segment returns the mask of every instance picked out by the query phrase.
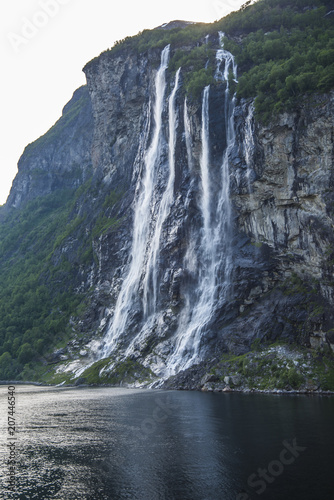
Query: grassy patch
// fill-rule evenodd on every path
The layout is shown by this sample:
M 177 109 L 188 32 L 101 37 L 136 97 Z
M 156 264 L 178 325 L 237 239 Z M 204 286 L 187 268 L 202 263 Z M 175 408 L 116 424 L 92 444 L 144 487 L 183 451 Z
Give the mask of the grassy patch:
M 116 364 L 110 371 L 108 367 L 112 362 L 112 358 L 106 358 L 101 360 L 100 360 L 84 371 L 80 378 L 82 378 L 89 384 L 103 384 L 118 385 L 121 383 L 126 383 L 143 382 L 150 379 L 153 374 L 150 369 L 144 367 L 139 362 L 131 360 L 129 358 L 124 361 L 116 363 Z
M 314 370 L 315 374 L 319 380 L 321 387 L 326 390 L 334 391 L 334 357 L 332 353 L 323 356 L 319 355 L 315 361 L 315 368 Z
M 257 343 L 254 350 L 239 356 L 224 354 L 218 364 L 211 368 L 210 373 L 215 374 L 222 384 L 227 375 L 230 379 L 229 385 L 233 388 L 240 386 L 251 389 L 267 390 L 282 389 L 293 390 L 314 389 L 319 387 L 323 390 L 329 390 L 334 391 L 334 355 L 329 349 L 321 352 L 316 352 L 306 348 L 280 342 L 259 348 Z

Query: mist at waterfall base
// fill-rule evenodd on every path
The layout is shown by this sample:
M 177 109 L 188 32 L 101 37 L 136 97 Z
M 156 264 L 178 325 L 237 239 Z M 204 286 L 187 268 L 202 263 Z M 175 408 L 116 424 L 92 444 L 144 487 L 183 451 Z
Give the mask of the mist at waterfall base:
M 17 386 L 16 495 L 11 495 L 6 489 L 9 477 L 5 414 L 0 420 L 1 465 L 0 474 L 0 498 L 4 499 L 121 500 L 245 500 L 257 498 L 273 500 L 329 500 L 332 496 L 332 475 L 328 470 L 334 459 L 334 436 L 332 430 L 334 398 L 321 397 L 227 394 L 111 388 L 56 388 Z M 7 398 L 7 387 L 0 389 L 0 403 L 4 408 Z

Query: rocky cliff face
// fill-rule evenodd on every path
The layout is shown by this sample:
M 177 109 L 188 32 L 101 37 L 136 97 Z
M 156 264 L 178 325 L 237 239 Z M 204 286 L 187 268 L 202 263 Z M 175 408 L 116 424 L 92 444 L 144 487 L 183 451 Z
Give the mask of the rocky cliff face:
M 91 174 L 91 147 L 93 124 L 91 101 L 86 87 L 81 87 L 74 94 L 70 102 L 64 107 L 62 116 L 52 128 L 43 136 L 33 143 L 27 146 L 18 164 L 19 172 L 15 179 L 6 204 L 6 209 L 17 208 L 31 200 L 36 198 L 64 188 L 74 188 L 80 186 Z
M 254 142 L 253 181 L 248 193 L 237 192 L 233 197 L 238 213 L 238 224 L 241 230 L 250 237 L 254 245 L 265 245 L 273 252 L 274 264 L 269 279 L 262 275 L 261 287 L 253 289 L 245 304 L 246 310 L 249 303 L 256 302 L 265 292 L 273 287 L 271 310 L 272 320 L 268 332 L 277 330 L 279 335 L 289 331 L 289 336 L 315 346 L 326 342 L 332 343 L 331 334 L 324 334 L 332 329 L 333 321 L 332 305 L 333 301 L 333 262 L 332 258 L 333 238 L 333 94 L 317 97 L 302 103 L 298 112 L 294 114 L 284 114 L 267 126 L 254 124 Z M 278 283 L 282 284 L 283 296 L 276 304 L 275 297 Z
M 333 95 L 320 96 L 305 102 L 296 114 L 285 114 L 264 126 L 254 120 L 252 101 L 242 102 L 233 109 L 232 125 L 228 124 L 232 95 L 226 101 L 226 82 L 220 81 L 209 93 L 207 123 L 210 177 L 209 196 L 212 237 L 218 228 L 220 241 L 213 250 L 203 243 L 205 227 L 203 207 L 203 140 L 203 100 L 186 105 L 181 75 L 174 95 L 176 78 L 166 70 L 158 132 L 154 107 L 159 98 L 157 84 L 158 56 L 155 50 L 149 57 L 130 54 L 125 58 L 104 55 L 85 69 L 92 99 L 95 122 L 93 149 L 93 166 L 106 184 L 113 188 L 123 186 L 125 192 L 118 216 L 123 218 L 117 232 L 100 238 L 95 250 L 99 260 L 97 295 L 103 290 L 111 299 L 98 327 L 103 334 L 94 356 L 113 360 L 110 367 L 126 359 L 141 363 L 158 376 L 168 376 L 202 360 L 228 350 L 238 353 L 247 352 L 255 339 L 275 341 L 279 339 L 316 346 L 332 343 L 330 331 L 333 327 L 331 259 L 332 237 L 332 129 Z M 228 154 L 229 204 L 222 197 L 223 186 L 222 169 L 224 154 Z M 143 193 L 150 197 L 146 212 L 141 215 L 147 218 L 146 227 L 138 231 L 138 205 L 146 202 Z M 217 210 L 230 211 L 230 227 L 217 221 Z M 210 289 L 210 266 L 202 255 L 209 250 L 208 259 L 215 259 L 214 282 Z M 155 134 L 159 135 L 159 150 L 152 164 L 152 150 Z M 171 177 L 171 161 L 174 166 L 170 202 L 166 194 Z M 151 167 L 152 185 L 148 185 L 145 175 Z M 226 269 L 226 253 L 231 255 L 230 271 Z M 175 121 L 171 124 L 171 105 L 175 108 Z M 171 160 L 171 136 L 174 132 L 173 156 Z M 211 302 L 204 297 L 205 293 L 213 295 Z M 135 260 L 140 269 L 130 267 Z
M 90 99 L 85 88 L 79 89 L 47 139 L 27 148 L 19 164 L 19 172 L 7 203 L 8 208 L 18 207 L 24 201 L 62 187 L 64 183 L 79 185 L 87 178 L 92 163 L 94 184 L 77 203 L 78 214 L 98 209 L 103 217 L 116 222 L 92 237 L 94 258 L 80 267 L 81 290 L 87 293 L 86 310 L 80 321 L 73 320 L 75 338 L 61 354 L 66 361 L 58 371 L 84 376 L 93 364 L 98 362 L 101 380 L 109 381 L 127 366 L 133 382 L 149 376 L 151 380 L 172 376 L 199 363 L 215 359 L 225 352 L 246 353 L 254 341 L 273 341 L 281 339 L 313 347 L 334 346 L 333 289 L 334 256 L 333 247 L 333 130 L 334 94 L 317 96 L 301 102 L 298 112 L 284 114 L 264 125 L 255 120 L 252 100 L 236 103 L 223 70 L 233 63 L 230 53 L 220 50 L 217 34 L 217 83 L 204 91 L 200 99 L 189 101 L 185 98 L 182 69 L 177 73 L 167 70 L 171 49 L 152 50 L 145 54 L 103 54 L 85 67 Z M 92 214 L 82 222 L 85 234 L 93 231 L 98 214 Z M 70 235 L 58 250 L 59 255 L 71 254 Z M 113 193 L 114 197 L 110 206 L 102 201 Z

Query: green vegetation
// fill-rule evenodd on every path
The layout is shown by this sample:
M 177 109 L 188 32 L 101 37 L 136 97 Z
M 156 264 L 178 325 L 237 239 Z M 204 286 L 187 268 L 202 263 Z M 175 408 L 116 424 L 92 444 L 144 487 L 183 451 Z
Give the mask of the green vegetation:
M 181 66 L 185 79 L 185 85 L 186 91 L 192 98 L 198 98 L 201 92 L 205 86 L 214 83 L 215 57 L 215 51 L 211 43 L 205 43 L 205 37 L 210 31 L 211 25 L 199 23 L 188 26 L 184 28 L 177 28 L 170 30 L 154 29 L 156 30 L 146 30 L 133 37 L 128 37 L 123 40 L 116 42 L 113 48 L 105 52 L 105 54 L 120 55 L 125 55 L 129 52 L 139 54 L 150 52 L 150 57 L 151 61 L 160 60 L 160 52 L 166 45 L 171 45 L 172 55 L 169 65 L 170 71 L 175 72 Z M 94 63 L 95 59 L 87 64 Z
M 81 297 L 74 293 L 73 287 L 61 279 L 63 274 L 71 276 L 71 270 L 64 258 L 57 264 L 51 261 L 53 253 L 58 244 L 69 234 L 69 228 L 72 224 L 67 225 L 70 215 L 72 191 L 65 191 L 29 202 L 24 209 L 12 212 L 0 225 L 0 351 L 2 363 L 0 363 L 0 379 L 15 378 L 31 361 L 37 358 L 48 348 L 65 337 L 69 316 L 80 305 Z M 47 286 L 48 276 L 52 277 L 52 287 Z
M 175 49 L 189 45 L 196 45 L 198 41 L 208 33 L 211 25 L 203 23 L 199 23 L 195 24 L 191 24 L 184 28 L 176 28 L 169 30 L 158 29 L 150 30 L 145 30 L 132 37 L 127 37 L 124 39 L 116 42 L 112 48 L 106 52 L 112 52 L 113 55 L 122 54 L 129 52 L 134 52 L 139 54 L 158 49 L 160 50 L 169 44 Z
M 112 362 L 111 358 L 105 358 L 93 364 L 92 366 L 85 370 L 80 378 L 88 384 L 104 384 L 117 385 L 121 383 L 132 383 L 137 381 L 142 382 L 150 379 L 152 375 L 151 370 L 142 366 L 139 362 L 128 359 L 122 362 L 118 362 L 111 370 L 107 368 Z
M 244 7 L 238 13 L 234 13 L 216 24 L 227 34 L 224 46 L 236 56 L 240 76 L 237 91 L 238 98 L 256 97 L 255 108 L 258 115 L 263 121 L 267 121 L 274 114 L 287 110 L 292 110 L 297 106 L 301 96 L 317 92 L 326 92 L 334 88 L 334 15 L 326 15 L 331 9 L 331 2 L 324 0 L 315 0 L 311 3 L 307 0 L 298 0 L 294 2 L 287 0 L 260 0 L 253 5 Z M 237 43 L 234 37 L 239 37 Z
M 319 380 L 321 387 L 325 390 L 334 391 L 334 376 L 333 355 L 330 351 L 324 354 L 322 353 L 317 353 L 317 358 L 315 364 L 315 373 Z
M 96 220 L 92 234 L 93 238 L 102 235 L 106 234 L 111 228 L 115 230 L 118 226 L 120 221 L 116 217 L 110 218 L 103 215 L 102 215 Z
M 226 40 L 226 47 L 236 55 L 241 74 L 237 91 L 238 98 L 257 96 L 256 103 L 256 110 L 265 122 L 272 114 L 295 108 L 301 95 L 310 94 L 314 92 L 326 92 L 334 88 L 334 33 L 333 16 L 326 16 L 326 6 L 321 2 L 315 2 L 319 7 L 300 12 L 297 5 L 293 6 L 289 5 L 285 7 L 272 1 L 262 1 L 248 11 L 250 13 L 266 6 L 270 9 L 270 4 L 278 4 L 268 12 L 264 11 L 262 19 L 255 16 L 247 18 L 247 25 L 251 20 L 252 31 L 244 37 L 241 44 Z M 307 2 L 299 2 L 307 6 Z
M 287 278 L 279 287 L 285 296 L 303 296 L 299 299 L 298 308 L 302 311 L 307 311 L 307 316 L 306 323 L 321 321 L 324 313 L 325 312 L 323 300 L 321 297 L 320 284 L 317 280 L 303 279 L 295 273 L 291 277 Z M 303 321 L 300 325 L 295 325 L 296 329 L 303 329 Z
M 177 48 L 170 62 L 169 67 L 172 71 L 175 71 L 181 67 L 184 75 L 186 92 L 192 97 L 197 98 L 201 93 L 204 87 L 214 83 L 215 55 L 216 51 L 212 48 L 212 44 L 208 43 L 194 48 L 188 52 Z
M 238 356 L 231 354 L 224 354 L 218 364 L 212 368 L 211 373 L 219 383 L 225 383 L 226 377 L 230 377 L 228 384 L 232 389 L 242 388 L 261 390 L 308 390 L 313 391 L 319 388 L 326 391 L 334 391 L 334 356 L 331 350 L 325 348 L 316 352 L 303 347 L 285 343 L 281 341 L 273 344 L 260 346 L 259 342 L 255 341 L 251 352 Z
M 212 44 L 205 39 L 206 35 L 217 35 L 218 31 L 225 32 L 224 47 L 235 55 L 238 64 L 239 82 L 237 89 L 238 99 L 256 97 L 255 104 L 257 115 L 265 122 L 274 114 L 287 110 L 293 110 L 298 104 L 301 95 L 307 95 L 317 92 L 326 92 L 334 88 L 334 15 L 329 13 L 332 9 L 332 2 L 328 0 L 301 0 L 259 0 L 253 4 L 249 1 L 244 4 L 241 9 L 212 24 L 196 24 L 170 30 L 146 30 L 133 37 L 129 37 L 116 43 L 114 47 L 107 52 L 114 55 L 132 52 L 140 54 L 151 50 L 150 57 L 169 43 L 173 52 L 169 68 L 175 71 L 181 66 L 185 75 L 185 90 L 191 97 L 198 98 L 202 90 L 206 85 L 214 83 L 214 55 L 217 45 L 214 50 Z
M 312 287 L 311 288 L 309 283 L 308 283 L 295 273 L 294 273 L 282 283 L 281 288 L 284 294 L 288 296 L 292 295 L 301 294 L 305 295 L 317 293 Z
M 326 92 L 334 88 L 334 15 L 325 15 L 332 9 L 330 1 L 315 0 L 311 3 L 307 0 L 298 0 L 294 2 L 287 0 L 259 0 L 255 4 L 229 16 L 218 23 L 226 34 L 225 47 L 236 56 L 240 76 L 237 91 L 238 98 L 256 97 L 255 108 L 259 117 L 265 122 L 274 114 L 287 110 L 293 110 L 298 104 L 301 95 L 307 95 L 317 92 Z M 234 41 L 236 36 L 241 36 L 241 40 Z
M 0 243 L 0 379 L 24 379 L 36 377 L 36 363 L 41 362 L 54 348 L 67 341 L 73 333 L 69 327 L 70 316 L 81 317 L 87 295 L 79 291 L 82 281 L 79 269 L 89 269 L 96 264 L 97 257 L 94 253 L 94 240 L 112 233 L 121 223 L 115 208 L 121 199 L 122 192 L 109 191 L 95 180 L 91 179 L 78 189 L 65 189 L 31 201 L 22 208 L 8 213 L 1 206 Z M 302 97 L 318 92 L 327 92 L 334 88 L 334 15 L 327 15 L 332 8 L 331 0 L 259 0 L 254 4 L 246 3 L 240 10 L 212 24 L 196 24 L 170 30 L 146 30 L 136 36 L 118 42 L 103 57 L 125 56 L 129 53 L 149 55 L 153 65 L 158 65 L 162 47 L 171 44 L 170 77 L 181 67 L 185 93 L 196 101 L 206 85 L 217 85 L 214 76 L 216 65 L 215 55 L 218 48 L 218 31 L 225 32 L 224 47 L 235 55 L 238 66 L 239 80 L 236 90 L 238 98 L 255 98 L 256 114 L 264 121 L 283 110 L 294 110 Z M 307 376 L 291 364 L 283 365 L 266 357 L 255 361 L 245 355 L 226 359 L 231 370 L 244 377 L 252 384 L 262 369 L 266 375 L 258 387 L 299 387 Z M 319 301 L 319 284 L 306 282 L 295 275 L 280 287 L 283 294 L 303 296 L 298 307 L 307 312 L 308 322 L 321 321 L 325 306 Z M 108 372 L 107 367 L 109 360 L 102 360 L 86 370 L 84 376 L 89 383 L 105 382 L 113 384 L 123 380 L 132 380 L 133 376 L 149 377 L 150 373 L 138 363 L 127 360 Z M 26 148 L 24 155 L 33 157 L 37 149 L 57 142 L 65 130 L 77 120 L 85 102 L 89 99 L 87 90 L 83 88 L 71 105 L 64 108 L 63 116 L 45 135 Z M 317 369 L 316 377 L 324 387 L 334 388 L 334 374 L 331 357 L 323 355 Z M 79 164 L 68 176 L 68 185 L 75 185 L 71 180 L 82 178 Z M 36 168 L 29 173 L 34 182 L 46 175 L 43 169 Z M 254 341 L 252 356 L 261 354 L 260 342 Z M 61 380 L 51 370 L 48 377 Z M 104 366 L 103 376 L 98 375 Z M 297 333 L 300 325 L 294 325 Z M 66 246 L 71 250 L 64 252 Z
M 81 282 L 79 268 L 84 265 L 89 266 L 94 265 L 93 240 L 117 226 L 118 222 L 110 213 L 119 196 L 114 192 L 108 192 L 104 198 L 102 191 L 99 203 L 104 206 L 96 206 L 96 213 L 82 210 L 79 217 L 77 210 L 81 200 L 92 187 L 90 180 L 76 191 L 71 189 L 59 191 L 29 202 L 21 209 L 13 210 L 3 217 L 0 226 L 0 379 L 34 379 L 32 367 L 53 349 L 70 339 L 72 333 L 69 324 L 69 317 L 81 315 L 86 295 L 77 291 Z M 71 241 L 71 249 L 65 253 L 61 249 Z
M 57 373 L 57 369 L 59 368 L 59 365 L 50 365 L 46 366 L 34 364 L 24 370 L 21 375 L 23 380 L 36 381 L 41 382 L 47 384 L 56 384 L 75 385 L 75 376 L 70 372 L 61 372 Z

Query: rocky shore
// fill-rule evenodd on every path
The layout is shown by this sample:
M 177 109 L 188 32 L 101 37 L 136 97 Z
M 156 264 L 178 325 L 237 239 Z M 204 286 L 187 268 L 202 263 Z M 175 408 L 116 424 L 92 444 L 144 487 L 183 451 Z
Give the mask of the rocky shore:
M 329 395 L 334 394 L 334 360 L 331 352 L 323 352 L 286 344 L 279 343 L 263 348 L 255 344 L 252 351 L 238 356 L 231 354 L 224 354 L 219 360 L 213 359 L 208 363 L 197 365 L 167 380 L 163 385 L 163 389 L 198 390 L 208 392 L 232 392 L 255 393 L 288 394 L 322 394 Z

